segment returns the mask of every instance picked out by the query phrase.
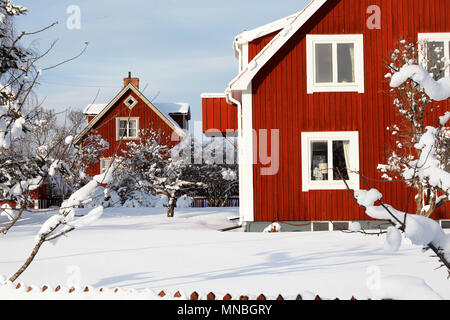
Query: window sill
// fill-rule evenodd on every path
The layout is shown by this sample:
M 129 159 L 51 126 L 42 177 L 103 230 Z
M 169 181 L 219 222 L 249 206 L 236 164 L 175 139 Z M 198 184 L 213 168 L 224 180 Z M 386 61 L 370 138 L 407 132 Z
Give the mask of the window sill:
M 362 86 L 357 85 L 345 86 L 337 86 L 331 85 L 329 86 L 313 86 L 307 90 L 307 94 L 319 93 L 332 92 L 351 92 L 364 93 L 364 87 Z
M 318 190 L 344 190 L 348 189 L 344 182 L 340 181 L 329 181 L 325 182 L 310 182 L 306 185 L 302 186 L 302 192 L 306 192 Z M 356 190 L 360 188 L 354 188 L 357 184 L 352 181 L 348 180 L 347 183 L 349 187 L 352 190 Z
M 126 141 L 139 140 L 139 138 L 137 137 L 129 138 L 131 137 L 124 137 L 122 138 L 116 138 L 116 141 Z

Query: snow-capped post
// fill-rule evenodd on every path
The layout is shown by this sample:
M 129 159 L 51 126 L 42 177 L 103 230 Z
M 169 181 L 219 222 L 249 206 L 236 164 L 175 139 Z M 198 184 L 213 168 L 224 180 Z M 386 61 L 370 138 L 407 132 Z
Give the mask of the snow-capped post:
M 368 190 L 352 191 L 340 175 L 347 188 L 359 205 L 366 209 L 366 214 L 375 220 L 387 220 L 391 225 L 386 234 L 386 247 L 393 251 L 397 251 L 401 243 L 400 230 L 413 244 L 423 246 L 424 250 L 432 250 L 441 263 L 441 267 L 446 267 L 450 278 L 450 236 L 444 232 L 438 222 L 430 218 L 437 209 L 447 203 L 450 198 L 450 169 L 449 149 L 450 131 L 448 125 L 450 118 L 450 112 L 446 112 L 434 126 L 426 126 L 427 116 L 437 109 L 433 100 L 442 101 L 450 98 L 450 78 L 443 77 L 445 66 L 438 50 L 430 54 L 427 43 L 412 43 L 402 40 L 399 48 L 392 53 L 392 61 L 388 66 L 390 71 L 386 76 L 390 81 L 391 93 L 394 98 L 394 105 L 403 121 L 388 128 L 395 140 L 395 147 L 388 159 L 388 163 L 378 165 L 383 178 L 388 181 L 404 181 L 408 186 L 408 196 L 404 211 L 400 211 L 382 202 L 382 194 L 377 190 L 370 187 L 364 175 L 358 172 Z M 414 191 L 416 195 L 416 214 L 408 214 L 409 204 Z M 419 55 L 428 59 L 420 62 L 435 71 L 433 76 L 419 64 Z

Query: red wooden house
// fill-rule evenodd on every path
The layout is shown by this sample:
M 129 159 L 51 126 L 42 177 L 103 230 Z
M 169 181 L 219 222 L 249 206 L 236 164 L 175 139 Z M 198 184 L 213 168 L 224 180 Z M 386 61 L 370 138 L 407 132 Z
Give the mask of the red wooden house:
M 91 104 L 86 107 L 84 111 L 88 123 L 86 127 L 75 139 L 74 143 L 82 146 L 83 140 L 90 134 L 100 134 L 109 144 L 109 149 L 105 151 L 97 163 L 90 166 L 87 170 L 87 174 L 92 176 L 101 173 L 109 166 L 111 159 L 116 151 L 126 148 L 126 142 L 137 140 L 140 130 L 150 129 L 160 133 L 166 139 L 168 144 L 176 144 L 179 139 L 186 134 L 183 130 L 188 130 L 188 124 L 191 117 L 189 104 L 185 103 L 157 103 L 149 101 L 139 90 L 139 78 L 133 78 L 130 73 L 127 78 L 124 78 L 124 85 L 121 91 L 107 104 Z
M 239 35 L 234 39 L 234 53 L 239 62 L 238 74 L 231 82 L 223 95 L 202 95 L 204 129 L 225 133 L 229 129 L 237 129 L 239 138 L 240 180 L 240 215 L 247 224 L 247 231 L 260 230 L 271 221 L 283 221 L 285 229 L 312 230 L 328 230 L 334 227 L 347 227 L 349 221 L 363 221 L 365 225 L 374 225 L 351 197 L 340 179 L 326 169 L 343 167 L 349 185 L 354 189 L 363 188 L 359 175 L 351 171 L 359 171 L 372 178 L 370 186 L 382 192 L 384 201 L 401 210 L 405 208 L 407 191 L 403 182 L 382 182 L 377 165 L 386 162 L 386 152 L 392 141 L 386 128 L 396 122 L 392 97 L 385 93 L 390 87 L 384 76 L 388 72 L 384 64 L 402 39 L 417 40 L 421 38 L 443 47 L 446 57 L 450 60 L 450 23 L 447 0 L 313 0 L 301 12 Z M 433 218 L 444 220 L 450 218 L 448 206 L 439 210 Z M 443 102 L 439 113 L 449 109 L 449 103 Z M 269 141 L 267 150 L 260 150 L 263 141 Z M 237 120 L 227 116 L 236 113 Z

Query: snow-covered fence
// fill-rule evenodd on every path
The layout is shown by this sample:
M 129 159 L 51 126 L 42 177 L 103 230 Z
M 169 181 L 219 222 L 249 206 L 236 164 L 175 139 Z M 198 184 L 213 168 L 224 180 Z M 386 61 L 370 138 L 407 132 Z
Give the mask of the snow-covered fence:
M 210 292 L 205 293 L 195 291 L 189 294 L 185 294 L 182 290 L 170 291 L 161 290 L 158 294 L 149 289 L 140 290 L 113 288 L 95 288 L 88 286 L 76 288 L 75 287 L 69 288 L 59 285 L 53 288 L 48 285 L 38 286 L 21 283 L 15 284 L 9 282 L 0 286 L 0 300 L 32 300 L 36 299 L 41 300 L 90 300 L 108 300 L 112 299 L 125 300 L 131 299 L 152 300 L 221 300 L 225 301 L 232 300 L 310 300 L 331 300 L 307 291 L 294 295 L 286 295 L 282 294 L 272 295 L 266 295 L 262 293 L 256 295 L 246 294 L 237 294 Z M 349 300 L 357 300 L 353 295 Z M 341 300 L 337 298 L 333 300 Z
M 34 209 L 46 209 L 52 207 L 60 207 L 62 203 L 62 199 L 60 198 L 49 198 L 47 199 L 43 199 L 35 200 L 34 207 Z
M 204 208 L 209 207 L 208 200 L 206 197 L 195 197 L 193 198 L 192 207 L 197 208 Z M 239 207 L 239 197 L 231 197 L 227 199 L 227 200 L 224 207 Z

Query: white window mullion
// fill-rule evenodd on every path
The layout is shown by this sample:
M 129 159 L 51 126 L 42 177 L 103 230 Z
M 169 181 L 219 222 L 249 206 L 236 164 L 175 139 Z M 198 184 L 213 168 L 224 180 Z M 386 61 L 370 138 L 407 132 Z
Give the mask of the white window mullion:
M 328 148 L 328 160 L 327 158 L 328 166 L 328 181 L 333 181 L 333 177 L 332 173 L 333 171 L 331 170 L 333 167 L 332 147 L 332 140 L 330 139 L 329 138 L 327 142 Z
M 332 55 L 333 73 L 333 85 L 337 85 L 338 83 L 338 67 L 337 48 L 337 42 L 335 41 L 333 42 L 332 43 Z

